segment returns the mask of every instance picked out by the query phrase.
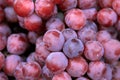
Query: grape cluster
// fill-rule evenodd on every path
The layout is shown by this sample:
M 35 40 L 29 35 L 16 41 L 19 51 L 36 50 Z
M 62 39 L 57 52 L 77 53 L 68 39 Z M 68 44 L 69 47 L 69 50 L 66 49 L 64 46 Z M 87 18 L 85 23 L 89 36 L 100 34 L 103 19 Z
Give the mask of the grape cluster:
M 120 0 L 0 0 L 0 80 L 120 80 Z

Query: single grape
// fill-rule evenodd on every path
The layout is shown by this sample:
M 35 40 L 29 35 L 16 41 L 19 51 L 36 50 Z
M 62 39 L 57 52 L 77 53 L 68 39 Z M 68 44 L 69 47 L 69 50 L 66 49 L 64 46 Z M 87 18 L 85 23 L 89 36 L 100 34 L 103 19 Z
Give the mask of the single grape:
M 17 34 L 13 34 L 8 37 L 7 44 L 7 49 L 9 53 L 18 55 L 23 54 L 26 50 L 28 46 L 27 38 L 25 34 L 23 33 L 19 33 Z
M 82 55 L 84 49 L 84 45 L 83 45 L 82 41 L 76 38 L 71 38 L 69 39 L 65 42 L 65 43 L 63 47 L 63 51 L 66 56 L 70 58 L 78 57 L 78 56 Z
M 34 12 L 34 4 L 33 0 L 14 0 L 13 6 L 15 11 L 17 14 L 18 15 L 22 17 L 26 17 L 30 15 Z
M 108 41 L 104 44 L 103 43 L 105 53 L 104 54 L 105 59 L 107 59 L 109 61 L 115 61 L 119 59 L 120 57 L 120 42 L 119 41 L 114 39 L 111 39 Z
M 96 41 L 89 41 L 85 43 L 85 47 L 84 54 L 87 59 L 92 61 L 96 61 L 101 59 L 103 57 L 104 53 L 104 48 L 102 44 L 100 42 Z
M 46 19 L 50 18 L 53 14 L 55 5 L 54 3 L 48 0 L 36 0 L 35 3 L 35 10 L 36 14 L 42 18 L 42 19 Z M 49 6 L 46 6 L 47 5 Z
M 103 75 L 104 75 L 106 71 L 106 67 L 104 62 L 100 61 L 94 61 L 96 62 L 91 62 L 90 61 L 88 70 L 87 75 L 93 80 L 100 80 Z
M 80 9 L 72 9 L 68 11 L 67 12 L 65 16 L 65 22 L 67 25 L 69 27 L 75 30 L 79 30 L 84 27 L 84 26 L 86 23 L 86 17 L 82 10 Z
M 49 70 L 55 74 L 59 73 L 65 70 L 68 65 L 68 60 L 66 56 L 65 57 L 64 53 L 60 52 L 54 52 L 50 53 L 46 59 L 46 65 Z
M 100 10 L 97 15 L 97 20 L 99 24 L 104 26 L 107 27 L 113 26 L 117 21 L 117 15 L 115 11 L 113 9 L 109 8 L 104 8 Z
M 3 68 L 5 73 L 10 76 L 13 76 L 13 74 L 17 66 L 21 61 L 22 63 L 22 58 L 20 56 L 16 55 L 10 55 L 6 57 L 5 62 L 4 68 Z
M 68 65 L 66 69 L 66 70 L 70 76 L 75 77 L 81 77 L 82 76 L 87 72 L 88 68 L 88 64 L 85 59 L 79 56 L 79 57 L 72 58 L 68 60 Z
M 48 30 L 44 35 L 43 38 L 43 42 L 44 42 L 47 49 L 51 51 L 60 51 L 62 48 L 65 40 L 63 35 L 62 32 L 59 31 L 55 29 L 50 29 L 52 30 Z

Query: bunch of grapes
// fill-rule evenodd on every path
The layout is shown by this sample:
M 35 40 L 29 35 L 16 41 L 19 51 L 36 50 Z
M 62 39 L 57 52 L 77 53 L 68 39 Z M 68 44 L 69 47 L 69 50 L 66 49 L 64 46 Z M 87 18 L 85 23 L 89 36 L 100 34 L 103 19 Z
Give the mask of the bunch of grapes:
M 0 80 L 120 80 L 120 0 L 0 0 Z

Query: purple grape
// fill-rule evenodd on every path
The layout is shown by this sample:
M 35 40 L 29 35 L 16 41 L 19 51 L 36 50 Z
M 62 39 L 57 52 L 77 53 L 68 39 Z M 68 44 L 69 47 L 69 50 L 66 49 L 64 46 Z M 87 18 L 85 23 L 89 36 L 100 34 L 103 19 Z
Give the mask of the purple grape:
M 63 47 L 63 51 L 66 56 L 70 58 L 78 57 L 78 56 L 82 55 L 84 49 L 84 45 L 83 45 L 82 41 L 76 38 L 70 38 L 72 39 L 68 39 L 65 43 Z

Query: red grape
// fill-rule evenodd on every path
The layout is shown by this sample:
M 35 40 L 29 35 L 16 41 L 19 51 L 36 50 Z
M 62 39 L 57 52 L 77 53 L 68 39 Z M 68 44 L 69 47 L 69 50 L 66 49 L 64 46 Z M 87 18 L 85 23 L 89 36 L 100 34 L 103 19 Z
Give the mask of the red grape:
M 47 19 L 51 17 L 54 11 L 54 7 L 55 7 L 54 3 L 50 2 L 52 1 L 46 0 L 36 0 L 35 3 L 35 11 L 37 14 L 39 16 L 44 19 Z
M 17 54 L 18 55 L 22 54 L 26 51 L 28 44 L 27 40 L 26 35 L 22 33 L 17 33 L 19 34 L 13 34 L 8 37 L 7 44 L 7 49 L 9 53 L 13 54 Z
M 50 29 L 52 30 L 48 30 L 44 35 L 43 38 L 43 42 L 44 42 L 47 49 L 51 51 L 60 51 L 62 49 L 65 39 L 64 41 L 64 37 L 63 34 L 59 31 L 55 29 Z
M 119 59 L 120 57 L 120 42 L 119 41 L 114 39 L 111 39 L 108 41 L 104 44 L 103 44 L 105 52 L 104 56 L 105 58 L 106 59 L 110 61 L 115 61 Z
M 100 61 L 96 61 L 94 62 L 90 62 L 89 64 L 89 68 L 87 73 L 89 77 L 93 80 L 100 80 L 105 73 L 106 69 L 105 63 Z
M 18 15 L 22 17 L 25 17 L 31 15 L 34 11 L 34 4 L 33 0 L 15 0 L 13 5 L 14 7 L 14 9 L 17 14 Z
M 68 64 L 68 60 L 66 56 L 65 57 L 64 53 L 60 52 L 53 52 L 49 54 L 46 60 L 46 65 L 49 70 L 55 74 L 59 73 L 65 70 Z
M 77 58 L 72 58 L 68 60 L 68 65 L 66 69 L 68 73 L 69 74 L 71 75 L 69 76 L 76 77 L 80 77 L 86 73 L 88 69 L 88 64 L 84 58 L 80 57 L 75 57 Z
M 104 50 L 103 46 L 100 42 L 96 41 L 89 41 L 85 43 L 85 47 L 84 54 L 87 59 L 92 61 L 96 61 L 101 59 L 104 54 Z
M 65 16 L 65 22 L 67 25 L 69 27 L 75 30 L 81 30 L 79 29 L 83 28 L 84 24 L 85 26 L 86 21 L 86 17 L 82 10 L 78 9 L 72 9 L 68 11 Z
M 41 68 L 38 63 L 34 62 L 23 62 L 19 63 L 19 64 L 16 68 L 14 73 L 14 77 L 15 75 L 16 80 L 36 80 L 40 77 L 41 73 Z
M 100 10 L 97 15 L 97 20 L 99 24 L 104 26 L 107 27 L 113 26 L 117 21 L 117 15 L 115 11 L 113 9 L 109 8 L 104 8 Z
M 5 62 L 4 68 L 3 68 L 5 73 L 10 76 L 13 76 L 13 74 L 17 66 L 22 60 L 22 58 L 20 56 L 16 55 L 10 55 L 6 57 Z

